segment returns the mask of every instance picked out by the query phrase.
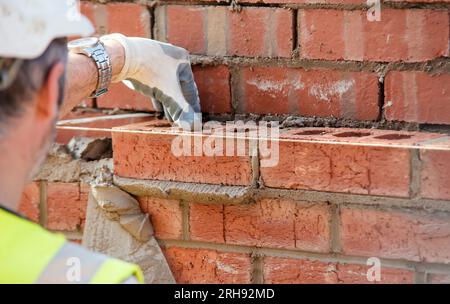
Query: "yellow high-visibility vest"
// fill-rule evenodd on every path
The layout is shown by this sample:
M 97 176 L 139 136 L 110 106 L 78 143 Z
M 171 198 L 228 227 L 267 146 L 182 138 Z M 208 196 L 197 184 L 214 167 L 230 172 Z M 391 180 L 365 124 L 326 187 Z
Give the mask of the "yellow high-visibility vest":
M 86 250 L 82 247 L 67 241 L 63 235 L 49 232 L 38 225 L 0 208 L 0 283 L 26 284 L 33 283 L 71 283 L 121 283 L 133 277 L 143 284 L 143 276 L 140 268 L 136 265 L 128 263 Z

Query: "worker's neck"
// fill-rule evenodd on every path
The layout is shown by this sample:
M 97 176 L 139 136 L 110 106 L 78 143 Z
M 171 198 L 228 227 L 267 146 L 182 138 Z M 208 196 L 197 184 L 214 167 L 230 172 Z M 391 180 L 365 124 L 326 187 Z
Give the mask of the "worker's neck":
M 0 205 L 14 211 L 18 210 L 23 188 L 27 182 L 28 174 L 28 166 L 29 162 L 24 154 L 27 149 L 23 146 L 14 146 L 14 143 L 9 142 L 3 138 L 0 138 Z

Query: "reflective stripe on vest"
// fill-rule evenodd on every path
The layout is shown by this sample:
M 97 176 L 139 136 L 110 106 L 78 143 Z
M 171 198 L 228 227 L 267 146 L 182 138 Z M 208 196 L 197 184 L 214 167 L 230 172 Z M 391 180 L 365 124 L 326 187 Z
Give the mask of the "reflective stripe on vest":
M 83 284 L 90 283 L 93 278 L 102 265 L 108 258 L 104 255 L 93 253 L 79 246 L 66 242 L 54 256 L 44 269 L 35 283 L 45 284 L 60 283 L 79 283 Z
M 138 266 L 107 257 L 101 254 L 93 253 L 79 246 L 65 241 L 64 235 L 50 233 L 38 225 L 0 209 L 0 283 L 117 283 L 121 283 L 133 275 L 142 283 L 143 277 Z

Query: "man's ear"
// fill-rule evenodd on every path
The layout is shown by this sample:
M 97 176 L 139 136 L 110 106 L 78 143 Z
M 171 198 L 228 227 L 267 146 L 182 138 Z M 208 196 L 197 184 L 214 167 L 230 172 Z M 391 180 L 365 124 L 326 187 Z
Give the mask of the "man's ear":
M 52 66 L 38 96 L 36 107 L 36 116 L 41 119 L 53 119 L 57 117 L 58 109 L 58 103 L 59 95 L 61 91 L 59 87 L 60 85 L 60 78 L 64 72 L 64 67 L 63 63 L 59 62 Z

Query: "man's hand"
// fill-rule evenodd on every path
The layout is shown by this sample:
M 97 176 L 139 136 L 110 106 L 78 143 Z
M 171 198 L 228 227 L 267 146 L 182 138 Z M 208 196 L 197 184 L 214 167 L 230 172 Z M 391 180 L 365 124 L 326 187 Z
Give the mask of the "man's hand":
M 187 51 L 185 49 L 168 44 L 149 39 L 142 38 L 126 37 L 120 34 L 113 34 L 101 37 L 101 41 L 113 40 L 117 41 L 123 46 L 125 53 L 125 62 L 122 71 L 111 81 L 116 82 L 123 81 L 129 87 L 151 97 L 157 110 L 163 110 L 167 118 L 182 127 L 191 130 L 195 127 L 201 125 L 201 116 L 200 105 L 197 88 L 194 80 Z

